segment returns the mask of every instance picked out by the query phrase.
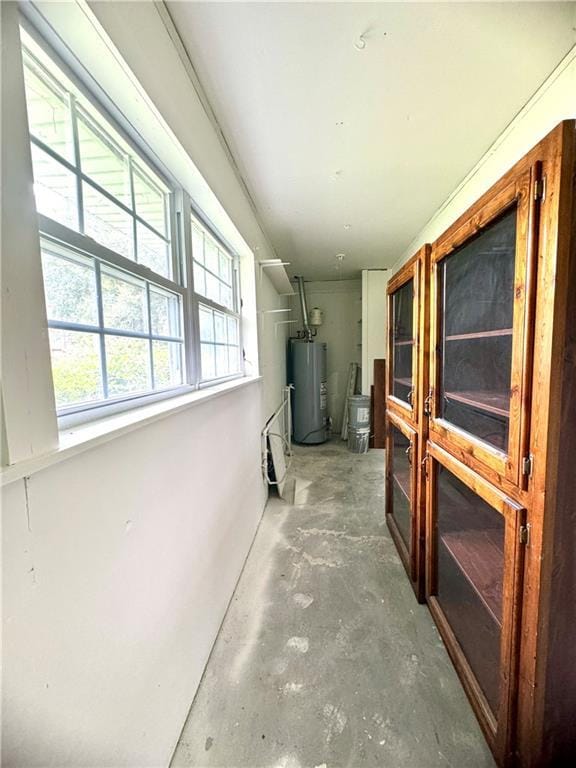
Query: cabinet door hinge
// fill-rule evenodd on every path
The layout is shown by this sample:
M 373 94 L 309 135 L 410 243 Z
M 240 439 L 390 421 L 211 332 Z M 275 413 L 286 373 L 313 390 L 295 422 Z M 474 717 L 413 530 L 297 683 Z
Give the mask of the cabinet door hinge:
M 523 458 L 522 463 L 522 474 L 526 476 L 531 477 L 533 473 L 533 466 L 534 462 L 533 455 L 531 454 L 528 456 Z
M 546 189 L 546 178 L 545 176 L 540 179 L 534 181 L 534 201 L 542 201 L 545 199 Z
M 519 539 L 520 543 L 525 545 L 529 545 L 530 539 L 530 525 L 531 524 L 527 523 L 520 526 L 519 533 Z

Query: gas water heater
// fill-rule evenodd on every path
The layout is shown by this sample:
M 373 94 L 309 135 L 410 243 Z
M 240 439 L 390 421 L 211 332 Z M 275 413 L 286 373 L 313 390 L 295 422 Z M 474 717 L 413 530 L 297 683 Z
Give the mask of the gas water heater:
M 293 385 L 292 396 L 293 439 L 296 443 L 307 444 L 317 444 L 325 442 L 327 438 L 327 375 L 326 362 L 327 348 L 325 343 L 316 341 L 313 337 L 314 333 L 309 325 L 303 277 L 297 277 L 303 323 L 303 330 L 298 333 L 298 337 L 289 339 L 289 354 L 288 367 L 289 383 Z

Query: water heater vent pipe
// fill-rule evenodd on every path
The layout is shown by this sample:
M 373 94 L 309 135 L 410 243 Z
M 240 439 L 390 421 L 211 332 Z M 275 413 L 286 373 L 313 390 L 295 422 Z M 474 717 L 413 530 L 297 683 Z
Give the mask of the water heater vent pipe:
M 298 283 L 299 296 L 304 329 L 306 338 L 310 340 L 312 333 L 309 324 L 308 318 L 308 314 L 305 290 L 304 285 L 304 280 L 303 276 L 295 276 Z

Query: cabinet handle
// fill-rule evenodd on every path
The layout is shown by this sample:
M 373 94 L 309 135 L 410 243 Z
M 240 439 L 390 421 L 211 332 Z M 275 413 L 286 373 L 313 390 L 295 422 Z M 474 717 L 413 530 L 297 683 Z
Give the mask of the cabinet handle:
M 411 390 L 410 388 L 408 395 L 407 394 L 407 399 L 409 403 L 412 407 L 413 403 L 414 391 L 413 387 Z
M 433 396 L 433 392 L 431 388 L 424 402 L 424 414 L 427 416 L 431 416 L 431 401 Z
M 428 463 L 429 455 L 426 453 L 424 457 L 421 462 L 421 465 L 424 469 L 425 476 L 428 477 Z
M 412 465 L 412 443 L 410 443 L 405 452 L 406 455 L 408 459 L 409 465 Z

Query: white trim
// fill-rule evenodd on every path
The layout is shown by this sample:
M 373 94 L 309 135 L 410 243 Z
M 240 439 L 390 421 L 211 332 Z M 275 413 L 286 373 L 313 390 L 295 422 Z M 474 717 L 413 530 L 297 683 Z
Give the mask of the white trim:
M 2 463 L 14 463 L 54 449 L 58 439 L 42 277 L 38 229 L 33 195 L 31 151 L 29 139 L 19 32 L 18 8 L 15 3 L 0 3 L 0 47 L 2 63 L 1 114 L 2 139 L 1 208 L 1 317 L 2 455 Z
M 228 382 L 206 389 L 196 391 L 135 409 L 60 433 L 60 444 L 57 450 L 2 469 L 0 473 L 0 486 L 4 486 L 31 475 L 69 458 L 106 443 L 123 435 L 167 417 L 175 415 L 192 407 L 200 405 L 262 381 L 262 376 L 252 376 Z

